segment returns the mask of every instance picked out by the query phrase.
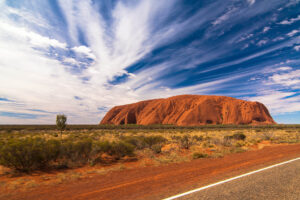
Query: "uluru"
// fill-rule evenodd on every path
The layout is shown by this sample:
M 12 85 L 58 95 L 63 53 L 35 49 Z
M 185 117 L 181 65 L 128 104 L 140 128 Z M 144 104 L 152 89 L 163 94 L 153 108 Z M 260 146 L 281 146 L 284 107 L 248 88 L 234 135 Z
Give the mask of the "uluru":
M 182 126 L 191 126 L 211 124 L 250 124 L 257 125 L 276 124 L 265 105 L 261 103 L 242 100 L 230 97 L 222 96 L 198 95 L 180 95 L 167 98 L 147 100 L 125 105 L 116 106 L 109 110 L 100 123 L 101 124 L 112 124 L 116 125 L 125 124 L 137 124 L 141 125 L 162 124 L 166 124 Z

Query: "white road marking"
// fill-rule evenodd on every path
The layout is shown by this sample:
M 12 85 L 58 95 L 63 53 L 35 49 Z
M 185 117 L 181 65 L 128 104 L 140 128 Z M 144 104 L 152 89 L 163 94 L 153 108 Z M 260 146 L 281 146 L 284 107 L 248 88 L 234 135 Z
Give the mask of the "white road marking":
M 283 162 L 266 167 L 261 169 L 250 172 L 231 178 L 215 183 L 199 188 L 183 193 L 170 197 L 163 199 L 166 200 L 171 200 L 193 193 L 212 187 L 228 182 L 241 178 L 247 176 L 263 171 L 269 169 L 282 165 L 293 162 L 299 160 L 300 160 L 300 157 L 297 158 Z

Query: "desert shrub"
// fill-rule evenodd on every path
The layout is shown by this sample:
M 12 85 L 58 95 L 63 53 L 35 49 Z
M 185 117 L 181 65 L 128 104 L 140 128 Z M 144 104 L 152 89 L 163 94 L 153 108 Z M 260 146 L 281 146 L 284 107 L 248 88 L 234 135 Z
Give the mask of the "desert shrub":
M 180 141 L 180 144 L 181 148 L 188 149 L 189 149 L 192 144 L 192 142 L 190 138 L 190 136 L 186 135 L 185 135 L 181 137 L 179 143 Z
M 262 137 L 263 140 L 272 140 L 274 136 L 274 133 L 272 132 L 263 132 Z
M 235 145 L 235 147 L 241 147 L 245 146 L 245 142 L 243 141 L 237 141 Z
M 246 150 L 240 147 L 233 147 L 235 148 L 231 148 L 230 151 L 232 153 L 241 153 L 246 151 Z
M 56 161 L 59 157 L 61 150 L 60 152 L 61 148 L 61 142 L 57 140 L 47 140 L 49 141 L 45 142 L 45 146 L 44 146 L 43 150 L 45 157 L 47 160 L 47 162 Z
M 143 138 L 144 143 L 148 146 L 146 147 L 152 148 L 152 146 L 158 144 L 162 144 L 166 142 L 167 141 L 164 137 L 159 135 L 160 136 L 148 136 Z
M 246 135 L 242 133 L 234 133 L 236 134 L 232 135 L 233 139 L 238 140 L 245 140 L 246 139 Z
M 210 141 L 210 143 L 216 145 L 220 145 L 224 143 L 218 138 L 212 138 Z
M 62 146 L 60 154 L 61 158 L 64 159 L 72 161 L 75 164 L 84 164 L 90 157 L 90 155 L 92 151 L 92 140 L 88 139 L 84 139 L 79 141 L 67 140 L 62 143 Z
M 135 149 L 139 149 L 140 150 L 146 148 L 146 144 L 147 145 L 143 136 L 128 136 L 126 137 L 121 137 L 120 139 L 125 142 L 131 144 L 137 148 Z
M 137 149 L 142 150 L 140 149 L 148 148 L 153 149 L 151 148 L 155 145 L 161 144 L 160 145 L 166 142 L 167 141 L 164 137 L 160 136 L 127 136 L 125 137 L 120 137 L 121 141 L 132 145 Z
M 132 156 L 134 153 L 135 146 L 129 143 L 122 141 L 115 142 L 103 141 L 99 141 L 101 142 L 94 143 L 93 151 L 97 154 L 102 153 L 106 153 L 112 156 L 114 156 L 118 159 L 125 156 Z
M 123 141 L 118 141 L 120 142 L 112 142 L 111 145 L 110 149 L 108 151 L 109 154 L 116 157 L 116 159 L 119 159 L 125 156 L 132 156 L 134 152 L 135 147 L 131 144 L 127 143 Z
M 153 152 L 157 154 L 161 153 L 162 145 L 160 144 L 156 144 L 151 147 L 151 148 Z
M 27 138 L 23 139 L 11 139 L 1 147 L 0 152 L 0 164 L 7 167 L 20 171 L 27 172 L 37 169 L 41 169 L 49 165 L 50 162 L 57 159 L 58 155 L 57 148 L 59 149 L 59 143 L 52 141 L 47 141 L 41 138 Z
M 98 141 L 100 142 L 95 142 L 93 145 L 93 152 L 96 154 L 101 153 L 105 153 L 109 152 L 109 151 L 111 148 L 111 143 L 108 141 Z
M 232 146 L 232 137 L 228 136 L 224 136 L 223 140 L 222 141 L 222 145 L 227 147 Z
M 194 153 L 193 154 L 193 159 L 205 158 L 208 157 L 208 154 L 196 152 Z
M 198 141 L 202 141 L 203 140 L 203 136 L 198 136 L 194 135 L 192 138 L 193 140 Z
M 172 140 L 179 141 L 181 138 L 181 136 L 173 135 L 171 137 Z
M 243 142 L 246 138 L 246 135 L 242 133 L 235 133 L 234 135 L 224 136 L 224 140 L 229 141 L 233 139 L 236 140 L 243 140 Z
M 232 140 L 233 138 L 233 136 L 232 135 L 231 135 L 224 136 L 224 139 L 227 140 Z

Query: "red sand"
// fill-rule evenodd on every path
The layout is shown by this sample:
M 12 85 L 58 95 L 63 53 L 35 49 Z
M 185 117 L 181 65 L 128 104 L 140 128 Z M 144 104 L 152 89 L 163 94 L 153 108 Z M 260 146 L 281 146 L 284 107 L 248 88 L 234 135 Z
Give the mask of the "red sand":
M 116 171 L 103 175 L 98 175 L 91 178 L 87 178 L 69 183 L 62 184 L 54 186 L 43 186 L 27 191 L 20 191 L 10 192 L 3 196 L 2 199 L 21 200 L 25 199 L 36 200 L 42 199 L 45 200 L 64 200 L 68 199 L 79 200 L 90 200 L 94 199 L 101 200 L 124 200 L 147 199 L 151 200 L 156 199 L 160 199 L 190 190 L 253 170 L 294 158 L 300 156 L 300 144 L 282 145 L 266 147 L 264 149 L 229 155 L 222 158 L 213 159 L 211 158 L 195 160 L 186 163 L 172 164 L 160 166 L 152 166 L 140 168 L 128 169 L 121 171 Z

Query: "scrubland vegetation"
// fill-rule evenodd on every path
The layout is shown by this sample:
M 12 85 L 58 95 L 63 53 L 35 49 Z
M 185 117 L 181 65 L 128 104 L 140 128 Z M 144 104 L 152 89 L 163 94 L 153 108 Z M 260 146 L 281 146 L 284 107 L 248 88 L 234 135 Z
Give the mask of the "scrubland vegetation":
M 264 146 L 289 143 L 300 143 L 300 126 L 259 126 L 255 127 L 247 126 L 211 126 L 195 127 L 153 126 L 81 126 L 68 126 L 61 136 L 59 131 L 52 127 L 48 128 L 41 126 L 16 127 L 0 126 L 0 164 L 7 169 L 5 173 L 10 174 L 20 173 L 22 174 L 39 172 L 43 174 L 51 171 L 70 170 L 85 167 L 92 167 L 94 172 L 104 173 L 103 169 L 108 170 L 117 168 L 121 170 L 126 168 L 126 163 L 133 162 L 141 166 L 166 164 L 176 162 L 183 162 L 195 159 L 212 158 L 222 157 L 231 153 L 236 153 L 263 148 Z M 68 179 L 64 176 L 69 173 L 62 173 L 63 180 Z M 77 175 L 71 174 L 72 177 L 79 177 L 83 174 Z

